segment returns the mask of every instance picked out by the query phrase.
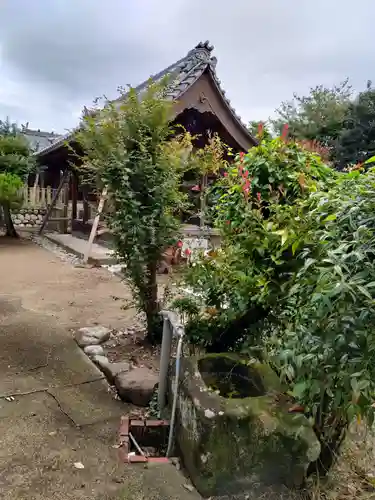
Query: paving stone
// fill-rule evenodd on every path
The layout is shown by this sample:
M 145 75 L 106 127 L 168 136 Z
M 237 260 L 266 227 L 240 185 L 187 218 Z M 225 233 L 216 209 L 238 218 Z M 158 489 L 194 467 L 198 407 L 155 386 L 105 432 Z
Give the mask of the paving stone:
M 152 398 L 156 386 L 158 382 L 158 375 L 146 367 L 142 367 L 136 368 L 128 372 L 122 372 L 115 376 L 115 385 L 121 398 L 125 401 L 127 401 L 139 406 L 147 406 Z

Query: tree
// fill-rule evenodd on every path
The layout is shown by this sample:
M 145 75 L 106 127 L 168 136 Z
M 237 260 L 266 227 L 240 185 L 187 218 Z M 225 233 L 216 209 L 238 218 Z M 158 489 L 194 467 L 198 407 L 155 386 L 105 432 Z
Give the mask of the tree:
M 192 137 L 187 133 L 171 125 L 173 103 L 163 98 L 163 93 L 166 83 L 156 84 L 150 82 L 141 99 L 132 87 L 127 94 L 122 89 L 120 99 L 113 103 L 107 103 L 104 109 L 91 113 L 86 113 L 77 140 L 85 153 L 84 162 L 103 186 L 107 186 L 112 208 L 107 215 L 107 221 L 113 235 L 115 248 L 119 261 L 125 264 L 124 274 L 132 289 L 138 308 L 146 314 L 148 339 L 153 342 L 160 340 L 161 326 L 157 288 L 157 268 L 165 249 L 177 241 L 180 225 L 180 212 L 186 207 L 187 197 L 180 189 L 184 172 L 192 166 L 206 165 L 202 155 L 191 157 Z
M 7 119 L 6 121 L 0 121 L 0 206 L 2 210 L 5 223 L 7 236 L 17 237 L 17 233 L 12 222 L 11 215 L 11 209 L 20 203 L 20 189 L 23 184 L 23 178 L 29 172 L 33 165 L 33 161 L 27 141 L 20 134 L 18 128 Z
M 283 102 L 276 112 L 276 119 L 271 120 L 275 132 L 279 134 L 282 127 L 286 122 L 289 126 L 290 135 L 296 139 L 317 141 L 322 145 L 330 148 L 334 157 L 336 142 L 342 131 L 349 107 L 351 103 L 352 89 L 347 78 L 338 85 L 329 88 L 319 85 L 310 89 L 308 96 L 300 96 L 294 93 L 292 101 Z
M 339 164 L 342 168 L 349 164 L 353 164 L 362 163 L 371 156 L 375 154 L 375 89 L 371 88 L 371 82 L 368 82 L 367 89 L 359 94 L 357 98 L 350 104 L 344 128 L 341 133 L 338 140 L 337 153 Z

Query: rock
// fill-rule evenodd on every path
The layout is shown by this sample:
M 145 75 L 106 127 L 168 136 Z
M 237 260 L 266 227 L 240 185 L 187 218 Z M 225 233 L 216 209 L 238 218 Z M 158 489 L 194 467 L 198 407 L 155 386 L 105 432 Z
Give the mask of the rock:
M 31 220 L 30 219 L 30 215 L 29 214 L 25 214 L 24 219 L 27 221 Z
M 37 220 L 37 215 L 35 214 L 31 214 L 30 218 L 32 218 L 30 219 L 34 221 Z
M 95 355 L 92 357 L 92 361 L 101 369 L 103 365 L 104 366 L 109 364 L 109 361 L 107 357 L 103 355 Z
M 117 375 L 118 375 L 125 372 L 129 372 L 132 368 L 131 364 L 126 362 L 117 362 L 115 363 L 111 363 L 105 364 L 102 366 L 100 366 L 100 368 L 103 372 L 107 378 L 110 383 L 113 384 Z
M 170 460 L 171 463 L 175 466 L 177 470 L 180 470 L 181 468 L 181 466 L 179 458 L 175 457 L 171 457 Z
M 96 364 L 106 377 L 111 384 L 113 384 L 116 376 L 121 373 L 131 371 L 132 367 L 129 363 L 125 362 L 110 363 L 107 357 L 102 355 L 95 355 L 92 359 L 95 364 Z
M 182 357 L 180 371 L 183 375 L 180 379 L 178 390 L 179 411 L 176 416 L 176 448 L 180 450 L 182 460 L 193 483 L 204 497 L 226 495 L 226 485 L 222 480 L 224 474 L 231 479 L 230 491 L 235 497 L 243 492 L 245 483 L 253 490 L 258 486 L 269 485 L 277 489 L 285 485 L 292 487 L 301 487 L 310 464 L 318 459 L 321 450 L 319 442 L 310 422 L 303 414 L 289 413 L 290 403 L 289 399 L 275 396 L 286 392 L 277 374 L 266 364 L 254 362 L 247 364 L 242 363 L 243 358 L 234 354 L 222 353 Z M 241 397 L 231 397 L 233 393 L 219 394 L 209 389 L 211 385 L 226 384 L 229 379 Z M 211 378 L 207 386 L 204 378 L 204 373 L 209 373 Z M 241 382 L 233 376 L 235 370 L 239 370 Z M 173 379 L 169 381 L 169 388 L 172 389 Z M 271 393 L 276 397 L 263 398 Z
M 83 350 L 84 350 L 85 354 L 86 354 L 90 356 L 96 355 L 100 355 L 102 356 L 104 355 L 104 351 L 102 347 L 103 346 L 97 345 L 87 345 L 89 346 L 85 346 Z
M 21 220 L 19 219 L 15 219 L 14 222 L 15 225 L 17 225 L 21 224 Z
M 103 326 L 96 326 L 92 327 L 87 327 L 81 328 L 77 331 L 75 335 L 75 339 L 79 346 L 82 347 L 93 345 L 97 345 L 108 340 L 110 336 L 111 330 Z
M 147 406 L 152 398 L 155 388 L 158 382 L 158 375 L 149 369 L 144 367 L 145 368 L 136 368 L 128 372 L 122 372 L 115 376 L 115 385 L 121 398 L 125 401 L 128 401 L 139 406 Z

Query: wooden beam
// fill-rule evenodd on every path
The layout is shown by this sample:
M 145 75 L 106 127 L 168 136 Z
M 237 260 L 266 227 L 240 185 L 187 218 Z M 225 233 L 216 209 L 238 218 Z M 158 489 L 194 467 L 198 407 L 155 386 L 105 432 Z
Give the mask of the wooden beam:
M 96 234 L 100 218 L 100 216 L 103 210 L 107 194 L 107 187 L 105 187 L 102 192 L 98 207 L 98 210 L 93 223 L 90 234 L 87 247 L 84 255 L 83 262 L 87 264 L 91 251 L 92 247 Z
M 47 211 L 43 219 L 42 223 L 38 232 L 39 235 L 41 235 L 45 227 L 45 226 L 49 219 L 53 209 L 55 206 L 63 187 L 68 179 L 69 175 L 69 171 L 65 169 L 65 171 L 62 177 L 61 177 L 59 185 L 55 193 L 51 203 L 48 207 Z

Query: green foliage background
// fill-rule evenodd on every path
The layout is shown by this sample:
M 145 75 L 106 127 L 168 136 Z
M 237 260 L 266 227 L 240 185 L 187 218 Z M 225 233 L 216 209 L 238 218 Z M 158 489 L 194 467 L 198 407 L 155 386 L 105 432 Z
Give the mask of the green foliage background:
M 8 236 L 17 236 L 11 219 L 10 210 L 21 203 L 20 190 L 28 173 L 31 171 L 35 164 L 28 144 L 25 138 L 21 135 L 17 126 L 8 120 L 4 121 L 0 121 L 0 207 L 4 217 Z

